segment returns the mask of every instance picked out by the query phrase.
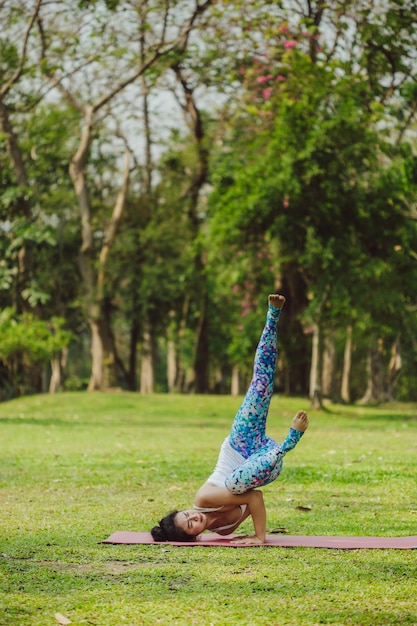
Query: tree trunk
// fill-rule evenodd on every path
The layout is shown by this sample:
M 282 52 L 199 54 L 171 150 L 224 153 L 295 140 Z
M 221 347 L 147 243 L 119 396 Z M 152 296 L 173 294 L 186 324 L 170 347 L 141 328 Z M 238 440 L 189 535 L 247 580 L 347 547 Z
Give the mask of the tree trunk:
M 129 367 L 127 375 L 127 379 L 128 389 L 131 391 L 137 391 L 137 347 L 140 335 L 140 326 L 138 320 L 133 320 L 132 325 L 130 330 L 129 353 Z
M 323 408 L 322 397 L 322 382 L 323 360 L 322 312 L 328 297 L 329 290 L 329 286 L 326 286 L 323 292 L 314 316 L 313 325 L 313 331 L 312 354 L 310 376 L 310 384 L 309 395 L 311 402 L 311 407 L 315 409 Z
M 314 322 L 313 329 L 312 354 L 311 359 L 310 382 L 309 396 L 311 403 L 311 408 L 317 409 L 322 407 L 321 375 L 321 330 L 319 324 L 315 323 Z
M 346 403 L 350 403 L 350 376 L 352 356 L 352 325 L 349 325 L 346 330 L 346 336 L 344 352 L 343 366 L 341 386 L 341 397 L 342 401 Z
M 183 392 L 187 390 L 186 375 L 184 364 L 183 356 L 182 352 L 186 328 L 187 328 L 187 321 L 190 304 L 190 296 L 186 293 L 182 307 L 181 318 L 179 324 L 176 345 L 176 371 L 175 390 Z
M 89 321 L 91 340 L 91 347 L 92 367 L 90 379 L 88 387 L 88 391 L 101 390 L 104 386 L 104 371 L 103 367 L 104 359 L 104 355 L 103 342 L 100 333 L 99 323 L 91 319 Z
M 205 132 L 203 118 L 197 105 L 194 93 L 195 87 L 186 77 L 180 62 L 176 61 L 171 65 L 178 83 L 181 87 L 183 96 L 182 106 L 186 120 L 194 139 L 196 152 L 190 182 L 182 196 L 188 205 L 188 217 L 192 235 L 196 242 L 200 231 L 200 221 L 198 213 L 198 205 L 201 189 L 207 180 L 209 167 L 208 160 L 209 151 L 205 139 Z M 194 261 L 194 274 L 195 284 L 200 287 L 200 291 L 194 295 L 202 302 L 196 337 L 193 365 L 193 370 L 188 379 L 188 385 L 198 393 L 206 393 L 208 389 L 208 358 L 209 354 L 208 347 L 208 321 L 206 315 L 207 296 L 206 281 L 204 270 L 205 262 L 199 246 L 196 246 Z
M 85 123 L 79 148 L 71 161 L 70 174 L 78 200 L 81 215 L 82 231 L 82 243 L 79 258 L 79 265 L 86 299 L 88 303 L 87 308 L 88 321 L 91 333 L 91 347 L 92 367 L 91 376 L 88 387 L 89 391 L 104 389 L 108 386 L 117 386 L 116 364 L 117 360 L 113 335 L 111 330 L 110 311 L 106 302 L 104 288 L 107 262 L 110 251 L 113 245 L 119 227 L 125 204 L 127 194 L 130 171 L 130 151 L 126 151 L 122 185 L 119 191 L 107 229 L 103 244 L 100 252 L 96 270 L 94 266 L 93 255 L 93 238 L 91 220 L 91 210 L 85 175 L 85 169 L 91 136 L 91 110 L 86 113 Z
M 322 377 L 322 391 L 323 397 L 334 397 L 335 393 L 335 383 L 336 361 L 336 352 L 334 336 L 326 335 L 324 342 L 323 360 Z
M 197 333 L 196 342 L 196 354 L 194 362 L 195 376 L 195 389 L 196 393 L 208 393 L 208 373 L 209 351 L 208 322 L 205 305 L 200 315 Z
M 150 394 L 154 392 L 154 347 L 149 322 L 146 320 L 144 327 L 141 361 L 140 389 L 140 393 L 145 394 Z
M 384 400 L 383 385 L 383 374 L 382 351 L 382 341 L 378 340 L 374 345 L 369 348 L 367 359 L 367 388 L 364 395 L 358 402 L 360 404 L 378 403 Z
M 89 327 L 90 325 L 91 343 L 92 371 L 88 387 L 88 391 L 102 390 L 111 387 L 116 387 L 118 384 L 118 361 L 113 332 L 111 326 L 111 313 L 109 300 L 105 300 L 101 304 L 98 315 L 90 312 Z
M 291 394 L 308 395 L 309 387 L 310 355 L 310 337 L 306 334 L 300 321 L 300 317 L 308 304 L 308 300 L 306 296 L 307 286 L 296 264 L 291 262 L 285 264 L 282 268 L 282 286 L 276 289 L 282 292 L 287 298 L 283 314 L 280 320 L 278 332 L 281 349 L 285 356 L 285 366 L 284 381 L 286 394 Z
M 49 383 L 49 393 L 52 394 L 58 392 L 61 386 L 61 358 L 59 354 L 54 354 L 51 358 L 50 362 L 51 368 L 51 375 Z
M 176 351 L 174 339 L 170 338 L 167 341 L 167 379 L 168 391 L 171 393 L 175 391 L 175 386 L 177 378 L 177 368 Z
M 399 375 L 402 368 L 402 362 L 400 344 L 400 339 L 399 335 L 393 343 L 391 350 L 391 356 L 389 364 L 386 385 L 386 398 L 389 402 L 394 400 L 394 389 Z
M 238 396 L 240 391 L 239 378 L 239 369 L 238 365 L 234 365 L 232 369 L 231 386 L 231 395 L 234 396 Z

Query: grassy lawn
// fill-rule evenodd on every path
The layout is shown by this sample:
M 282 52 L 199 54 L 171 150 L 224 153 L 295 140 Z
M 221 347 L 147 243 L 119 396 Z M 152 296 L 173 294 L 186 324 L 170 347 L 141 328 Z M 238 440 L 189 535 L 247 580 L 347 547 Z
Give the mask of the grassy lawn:
M 56 624 L 55 613 L 65 615 L 73 624 L 102 626 L 170 624 L 239 625 L 333 624 L 378 625 L 417 624 L 417 550 L 364 550 L 344 551 L 301 548 L 181 548 L 169 546 L 113 546 L 98 543 L 116 530 L 147 530 L 172 508 L 191 507 L 194 493 L 214 466 L 219 447 L 228 430 L 239 402 L 237 398 L 163 395 L 66 393 L 55 396 L 36 396 L 0 404 L 1 453 L 0 458 L 0 622 L 1 626 L 47 626 Z M 285 527 L 289 534 L 417 536 L 417 405 L 387 405 L 377 408 L 330 406 L 327 412 L 310 412 L 310 429 L 295 450 L 286 457 L 282 477 L 264 489 L 269 529 Z M 273 398 L 268 433 L 278 440 L 283 440 L 295 409 L 309 407 L 305 400 Z M 249 521 L 241 530 L 251 532 Z

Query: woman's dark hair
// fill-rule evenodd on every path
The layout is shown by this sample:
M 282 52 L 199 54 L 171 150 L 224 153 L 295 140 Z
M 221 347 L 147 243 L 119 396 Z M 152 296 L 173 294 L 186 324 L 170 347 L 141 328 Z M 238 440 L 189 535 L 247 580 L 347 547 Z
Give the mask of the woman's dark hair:
M 166 516 L 160 520 L 159 525 L 152 527 L 151 533 L 154 541 L 159 542 L 175 541 L 178 542 L 189 542 L 195 540 L 195 536 L 187 534 L 187 533 L 175 525 L 175 517 L 179 511 L 173 510 Z

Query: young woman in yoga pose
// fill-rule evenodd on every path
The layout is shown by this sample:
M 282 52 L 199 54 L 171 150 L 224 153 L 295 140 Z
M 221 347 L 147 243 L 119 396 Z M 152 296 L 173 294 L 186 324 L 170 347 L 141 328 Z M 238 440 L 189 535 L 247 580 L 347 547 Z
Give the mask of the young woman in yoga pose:
M 161 520 L 151 531 L 154 541 L 192 541 L 206 529 L 224 536 L 230 534 L 251 515 L 254 527 L 254 534 L 236 539 L 235 542 L 251 545 L 263 544 L 266 536 L 266 514 L 262 492 L 256 489 L 270 483 L 277 478 L 282 469 L 284 455 L 295 447 L 308 426 L 308 419 L 305 411 L 298 411 L 293 420 L 287 437 L 280 445 L 266 435 L 266 420 L 273 391 L 277 349 L 277 323 L 286 298 L 280 295 L 270 295 L 266 322 L 256 351 L 253 376 L 249 389 L 235 418 L 229 435 L 222 444 L 216 466 L 212 474 L 197 492 L 193 509 L 172 512 Z

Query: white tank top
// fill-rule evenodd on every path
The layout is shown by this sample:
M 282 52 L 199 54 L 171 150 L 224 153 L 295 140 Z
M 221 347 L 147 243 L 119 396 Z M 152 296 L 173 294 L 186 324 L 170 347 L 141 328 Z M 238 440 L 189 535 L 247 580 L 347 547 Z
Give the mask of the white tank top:
M 220 487 L 225 487 L 225 481 L 227 477 L 233 470 L 244 462 L 245 458 L 238 452 L 231 447 L 229 437 L 227 437 L 222 444 L 214 471 L 206 481 Z

